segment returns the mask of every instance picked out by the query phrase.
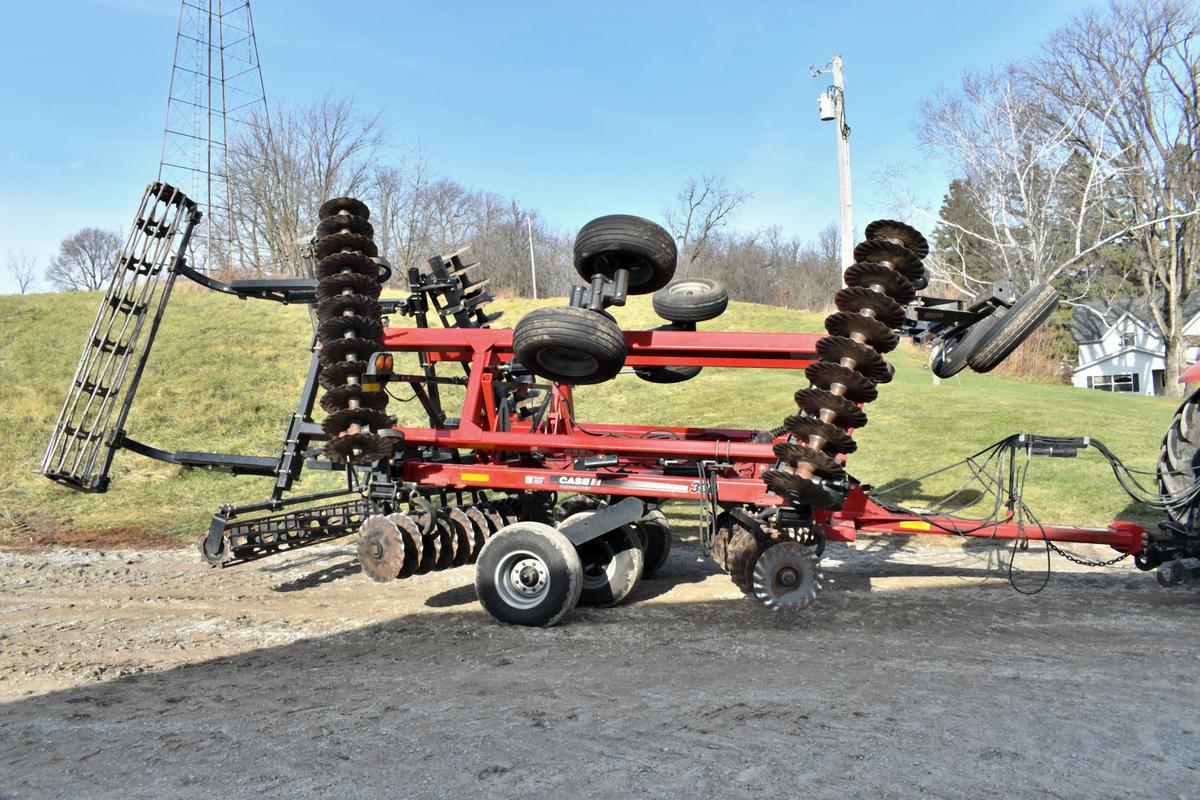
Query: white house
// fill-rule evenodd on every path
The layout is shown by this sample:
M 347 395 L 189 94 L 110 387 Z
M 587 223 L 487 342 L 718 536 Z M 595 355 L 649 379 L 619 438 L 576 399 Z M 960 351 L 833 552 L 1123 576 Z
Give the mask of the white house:
M 1074 308 L 1071 335 L 1079 349 L 1079 365 L 1073 372 L 1072 381 L 1075 387 L 1150 395 L 1163 394 L 1165 381 L 1165 345 L 1151 324 L 1149 310 L 1143 298 Z M 1188 320 L 1183 332 L 1188 336 L 1200 336 L 1200 293 L 1195 293 L 1185 302 L 1184 313 Z

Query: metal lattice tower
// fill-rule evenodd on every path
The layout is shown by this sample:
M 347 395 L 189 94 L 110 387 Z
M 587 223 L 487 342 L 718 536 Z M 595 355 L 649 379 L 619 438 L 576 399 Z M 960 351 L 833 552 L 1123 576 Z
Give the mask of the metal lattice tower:
M 226 158 L 229 147 L 241 137 L 270 124 L 249 0 L 181 0 L 179 19 L 157 179 L 181 189 L 201 206 L 206 218 L 194 238 L 188 257 L 192 267 L 208 272 L 237 267 L 235 231 Z

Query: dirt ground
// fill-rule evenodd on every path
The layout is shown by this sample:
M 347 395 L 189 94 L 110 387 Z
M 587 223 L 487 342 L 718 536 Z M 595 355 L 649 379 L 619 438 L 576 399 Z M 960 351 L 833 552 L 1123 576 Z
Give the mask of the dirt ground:
M 203 567 L 191 549 L 0 551 L 0 798 L 450 797 L 980 797 L 1200 797 L 1199 589 L 1164 590 L 1129 564 L 1089 571 L 1056 559 L 1053 580 L 1042 594 L 1026 598 L 1010 588 L 990 548 L 894 539 L 831 547 L 824 560 L 830 583 L 817 605 L 798 615 L 776 615 L 747 600 L 693 547 L 678 544 L 662 576 L 641 584 L 633 603 L 613 610 L 579 610 L 553 630 L 495 625 L 475 604 L 470 567 L 379 586 L 359 572 L 349 539 L 222 571 Z M 1036 583 L 1037 555 L 1027 554 L 1025 582 Z

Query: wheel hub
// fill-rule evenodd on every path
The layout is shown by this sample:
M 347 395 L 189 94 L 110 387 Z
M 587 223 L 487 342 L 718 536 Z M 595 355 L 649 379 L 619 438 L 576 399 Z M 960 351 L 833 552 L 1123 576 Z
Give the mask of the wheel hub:
M 548 573 L 544 563 L 535 558 L 525 558 L 513 564 L 509 576 L 509 583 L 516 592 L 525 597 L 537 597 L 546 587 L 548 580 Z

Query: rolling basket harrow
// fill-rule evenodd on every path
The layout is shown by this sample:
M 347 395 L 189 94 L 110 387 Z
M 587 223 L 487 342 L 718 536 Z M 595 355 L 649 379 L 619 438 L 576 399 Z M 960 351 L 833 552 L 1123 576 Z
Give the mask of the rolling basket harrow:
M 993 368 L 1052 311 L 1058 296 L 1043 286 L 1014 299 L 1006 284 L 965 303 L 917 296 L 927 286 L 925 237 L 905 223 L 883 219 L 868 225 L 822 333 L 703 332 L 697 326 L 723 313 L 729 298 L 720 283 L 698 278 L 674 279 L 676 248 L 672 236 L 651 221 L 624 215 L 604 216 L 585 225 L 575 243 L 575 266 L 584 283 L 573 288 L 567 306 L 535 309 L 512 329 L 491 327 L 501 314 L 486 311 L 492 297 L 467 249 L 430 259 L 426 269 L 408 269 L 404 298 L 381 298 L 392 269 L 377 251 L 367 206 L 352 198 L 325 202 L 308 251 L 312 279 L 216 281 L 186 265 L 187 242 L 201 215 L 193 203 L 172 187 L 155 183 L 148 188 L 43 460 L 42 473 L 74 490 L 105 492 L 114 453 L 121 448 L 180 465 L 274 478 L 274 490 L 264 503 L 219 509 L 198 547 L 210 565 L 228 566 L 353 533 L 364 573 L 381 582 L 473 563 L 479 601 L 499 621 L 533 625 L 552 625 L 578 604 L 616 605 L 666 561 L 673 538 L 661 505 L 675 500 L 699 503 L 706 519 L 701 544 L 740 589 L 773 609 L 802 609 L 813 602 L 823 582 L 820 560 L 826 541 L 853 541 L 859 533 L 944 533 L 1027 541 L 1031 535 L 1013 505 L 986 527 L 952 515 L 916 514 L 873 498 L 845 467 L 870 406 L 894 372 L 886 358 L 904 334 L 937 344 L 931 368 L 940 375 Z M 160 450 L 129 437 L 124 425 L 165 304 L 178 274 L 226 294 L 314 306 L 316 322 L 308 372 L 277 457 Z M 627 367 L 643 382 L 672 383 L 694 378 L 705 367 L 794 370 L 798 377 L 794 414 L 781 413 L 780 426 L 760 430 L 580 423 L 573 410 L 576 388 L 613 379 Z M 1166 538 L 1120 521 L 1102 529 L 1038 526 L 1038 539 L 1108 545 L 1146 568 L 1195 558 L 1195 537 L 1185 526 Z M 647 292 L 666 324 L 653 330 L 623 331 L 605 309 Z M 345 473 L 343 488 L 302 496 L 288 494 L 305 465 Z M 404 385 L 420 404 L 429 423 L 407 427 L 388 414 L 388 388 Z M 1072 455 L 1087 442 L 1030 438 L 1008 445 L 1029 455 Z M 464 394 L 460 409 L 447 409 L 441 391 L 451 385 Z M 389 326 L 396 315 L 413 318 L 413 327 Z

